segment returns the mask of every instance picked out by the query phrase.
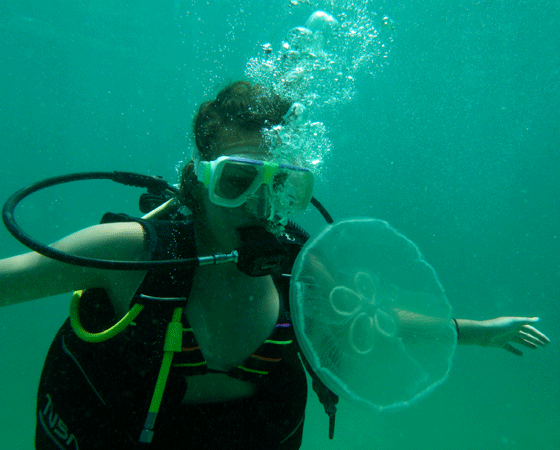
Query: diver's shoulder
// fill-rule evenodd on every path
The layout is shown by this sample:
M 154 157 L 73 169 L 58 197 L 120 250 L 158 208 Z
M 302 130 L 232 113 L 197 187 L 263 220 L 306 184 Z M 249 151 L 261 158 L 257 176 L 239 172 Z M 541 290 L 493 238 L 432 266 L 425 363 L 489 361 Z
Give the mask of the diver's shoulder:
M 85 253 L 85 256 L 115 260 L 145 260 L 150 258 L 146 246 L 147 237 L 143 226 L 137 222 L 116 222 L 114 223 L 105 223 L 91 226 L 71 235 L 65 239 L 63 247 L 68 247 L 82 250 L 78 253 Z

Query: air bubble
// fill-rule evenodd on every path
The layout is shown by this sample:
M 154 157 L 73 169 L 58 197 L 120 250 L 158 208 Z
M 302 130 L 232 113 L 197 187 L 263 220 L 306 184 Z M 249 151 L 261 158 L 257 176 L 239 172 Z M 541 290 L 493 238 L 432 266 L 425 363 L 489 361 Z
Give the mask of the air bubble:
M 332 111 L 354 99 L 356 81 L 360 75 L 369 76 L 386 63 L 387 50 L 383 48 L 374 22 L 375 14 L 368 11 L 366 6 L 347 0 L 329 2 L 332 11 L 319 10 L 310 15 L 304 25 L 291 28 L 275 53 L 270 43 L 261 45 L 263 52 L 260 57 L 251 58 L 247 63 L 246 74 L 248 78 L 280 95 L 289 101 L 298 103 L 306 109 L 305 120 L 301 115 L 295 122 L 291 112 L 283 124 L 267 130 L 265 136 L 274 157 L 307 167 L 318 173 L 326 156 L 330 151 L 331 143 L 324 125 L 312 118 L 319 114 L 324 115 L 324 109 Z M 386 28 L 392 28 L 392 21 L 386 16 L 377 24 Z

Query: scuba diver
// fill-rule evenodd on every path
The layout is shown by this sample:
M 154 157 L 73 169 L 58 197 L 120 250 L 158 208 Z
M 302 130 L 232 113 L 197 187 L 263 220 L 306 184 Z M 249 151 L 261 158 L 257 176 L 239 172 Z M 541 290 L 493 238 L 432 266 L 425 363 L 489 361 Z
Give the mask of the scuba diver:
M 236 254 L 237 264 L 161 265 L 147 269 L 125 270 L 90 267 L 63 262 L 33 252 L 0 261 L 0 306 L 75 291 L 72 312 L 53 340 L 44 365 L 38 390 L 35 444 L 37 449 L 188 449 L 297 449 L 301 446 L 307 394 L 305 367 L 290 319 L 288 297 L 290 268 L 309 235 L 288 218 L 309 206 L 314 186 L 311 170 L 273 159 L 263 137 L 263 130 L 283 123 L 292 103 L 255 85 L 240 80 L 223 89 L 214 100 L 203 103 L 193 121 L 196 147 L 193 158 L 182 170 L 179 194 L 153 217 L 140 219 L 118 214 L 106 213 L 101 224 L 76 232 L 51 246 L 63 253 L 100 260 L 141 262 L 179 260 L 211 255 L 215 260 L 229 254 Z M 535 349 L 550 341 L 531 324 L 539 319 L 506 317 L 485 321 L 453 319 L 459 343 L 501 348 L 521 356 L 516 344 Z M 311 372 L 314 387 L 331 418 L 337 398 Z M 103 335 L 133 310 L 141 311 L 117 332 Z

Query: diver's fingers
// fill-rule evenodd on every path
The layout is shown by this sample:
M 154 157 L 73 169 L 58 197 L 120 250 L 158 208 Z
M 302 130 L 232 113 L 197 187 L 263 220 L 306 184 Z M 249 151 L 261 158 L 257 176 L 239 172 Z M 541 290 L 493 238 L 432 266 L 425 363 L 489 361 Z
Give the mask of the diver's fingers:
M 540 345 L 545 345 L 550 343 L 550 339 L 545 335 L 535 328 L 529 325 L 523 325 L 522 330 L 524 332 L 528 334 L 530 334 L 540 340 L 543 343 Z
M 549 343 L 542 340 L 530 333 L 528 333 L 524 330 L 520 330 L 518 333 L 519 337 L 538 346 L 544 346 L 548 344 Z
M 526 347 L 534 349 L 538 348 L 537 344 L 533 343 L 531 340 L 526 338 L 527 337 L 520 336 L 516 336 L 513 338 L 513 342 L 523 345 Z
M 507 319 L 511 321 L 511 322 L 528 324 L 531 323 L 535 323 L 541 320 L 540 319 L 539 317 L 505 317 L 505 319 Z

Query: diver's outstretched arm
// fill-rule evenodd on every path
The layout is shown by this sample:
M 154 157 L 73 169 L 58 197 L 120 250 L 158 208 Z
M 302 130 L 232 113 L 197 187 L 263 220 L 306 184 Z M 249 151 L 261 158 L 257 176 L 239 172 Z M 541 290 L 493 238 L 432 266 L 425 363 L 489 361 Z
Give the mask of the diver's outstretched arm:
M 524 353 L 510 344 L 518 344 L 533 349 L 547 345 L 550 341 L 549 338 L 531 325 L 540 320 L 536 317 L 531 318 L 521 317 L 502 317 L 483 321 L 477 321 L 461 319 L 456 319 L 458 331 L 458 343 L 465 345 L 477 345 L 485 347 L 491 347 L 502 348 L 516 355 L 520 356 Z
M 0 307 L 82 289 L 98 287 L 110 291 L 118 288 L 119 284 L 133 283 L 142 279 L 144 272 L 123 273 L 123 271 L 94 269 L 60 262 L 33 252 L 0 260 Z M 79 231 L 55 243 L 53 247 L 71 254 L 98 259 L 139 261 L 149 259 L 142 226 L 135 222 L 98 225 Z

